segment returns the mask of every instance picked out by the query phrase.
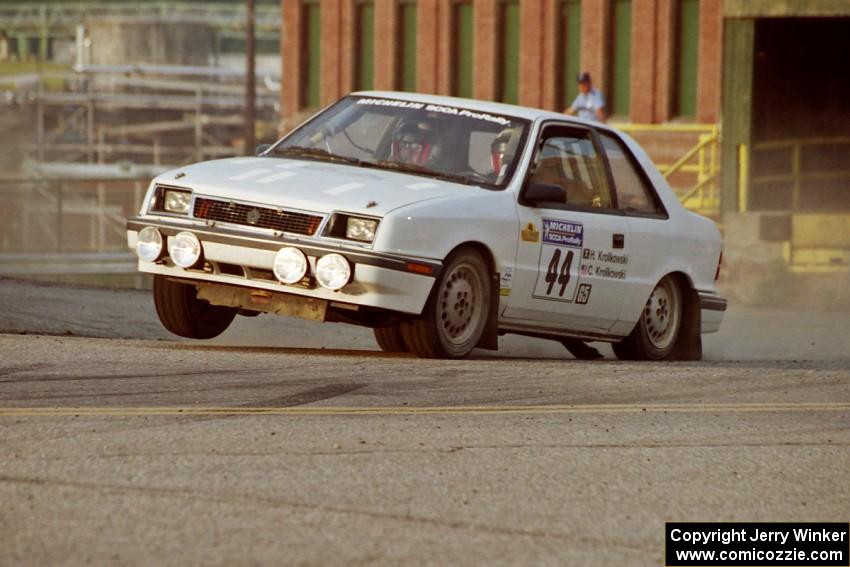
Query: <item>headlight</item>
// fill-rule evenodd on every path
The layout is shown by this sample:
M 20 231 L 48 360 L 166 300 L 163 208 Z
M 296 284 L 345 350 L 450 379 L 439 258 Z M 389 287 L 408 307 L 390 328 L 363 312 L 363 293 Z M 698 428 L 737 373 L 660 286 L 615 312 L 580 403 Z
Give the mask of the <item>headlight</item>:
M 163 210 L 167 212 L 178 214 L 188 214 L 191 202 L 192 193 L 190 192 L 166 189 L 163 196 Z
M 136 246 L 136 253 L 141 260 L 149 262 L 154 262 L 160 259 L 163 249 L 163 239 L 161 234 L 156 228 L 148 226 L 143 228 L 138 234 Z
M 347 217 L 345 238 L 348 239 L 366 242 L 372 242 L 375 236 L 375 232 L 378 224 L 378 220 L 352 217 Z
M 346 258 L 339 254 L 332 253 L 321 257 L 317 262 L 316 267 L 316 278 L 320 285 L 328 289 L 336 291 L 342 288 L 350 281 L 352 273 L 351 267 Z
M 168 239 L 168 250 L 171 258 L 177 266 L 184 268 L 190 268 L 196 265 L 201 258 L 202 248 L 198 238 L 193 234 L 189 232 L 180 232 L 175 236 Z
M 273 266 L 273 270 L 275 275 L 279 281 L 285 284 L 294 284 L 300 281 L 306 274 L 308 266 L 308 262 L 306 256 L 299 249 L 292 247 L 286 247 L 279 250 L 275 256 Z

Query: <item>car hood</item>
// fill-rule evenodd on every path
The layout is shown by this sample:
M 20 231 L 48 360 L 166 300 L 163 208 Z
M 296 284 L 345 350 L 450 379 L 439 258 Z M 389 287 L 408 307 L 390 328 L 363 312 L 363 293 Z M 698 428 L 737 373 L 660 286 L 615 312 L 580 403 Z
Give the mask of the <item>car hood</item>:
M 157 183 L 190 188 L 198 195 L 325 213 L 341 211 L 381 216 L 396 208 L 465 191 L 476 191 L 481 189 L 417 175 L 312 160 L 263 157 L 244 157 L 201 162 L 165 173 L 156 179 Z

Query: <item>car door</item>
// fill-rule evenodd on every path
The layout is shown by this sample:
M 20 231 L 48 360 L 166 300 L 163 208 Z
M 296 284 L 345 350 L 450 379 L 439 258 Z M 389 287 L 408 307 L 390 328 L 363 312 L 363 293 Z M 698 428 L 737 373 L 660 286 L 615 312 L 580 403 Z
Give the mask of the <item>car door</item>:
M 587 333 L 606 334 L 617 321 L 622 303 L 622 289 L 626 274 L 629 240 L 626 219 L 616 206 L 597 136 L 591 128 L 554 122 L 545 124 L 536 143 L 537 150 L 519 196 L 518 212 L 521 230 L 510 296 L 503 318 L 514 325 L 581 331 Z M 541 189 L 552 194 L 543 199 L 528 200 Z
M 599 137 L 609 168 L 618 208 L 624 215 L 629 227 L 631 250 L 625 289 L 623 310 L 620 317 L 623 327 L 620 332 L 627 333 L 633 323 L 638 319 L 648 297 L 661 276 L 667 259 L 674 253 L 674 242 L 667 221 L 669 217 L 642 166 L 624 142 L 614 133 L 599 131 Z

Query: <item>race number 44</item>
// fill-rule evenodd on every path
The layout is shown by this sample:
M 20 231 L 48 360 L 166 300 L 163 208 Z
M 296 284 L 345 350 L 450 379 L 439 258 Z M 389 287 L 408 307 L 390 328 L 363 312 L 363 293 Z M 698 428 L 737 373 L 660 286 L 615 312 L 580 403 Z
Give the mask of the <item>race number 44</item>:
M 565 247 L 543 244 L 542 249 L 538 276 L 533 295 L 537 298 L 570 302 L 574 300 L 577 283 L 581 251 Z
M 564 259 L 561 264 L 561 249 L 557 247 L 552 255 L 544 281 L 548 284 L 546 291 L 546 295 L 552 295 L 553 289 L 556 283 L 560 285 L 560 289 L 558 292 L 558 297 L 563 297 L 567 287 L 571 278 L 570 270 L 572 266 L 573 260 L 575 254 L 572 250 L 568 250 L 564 255 Z
M 577 285 L 583 239 L 583 226 L 579 223 L 575 223 L 556 220 L 544 219 L 541 246 L 540 262 L 538 270 L 538 276 L 533 294 L 537 298 L 570 302 L 574 301 Z

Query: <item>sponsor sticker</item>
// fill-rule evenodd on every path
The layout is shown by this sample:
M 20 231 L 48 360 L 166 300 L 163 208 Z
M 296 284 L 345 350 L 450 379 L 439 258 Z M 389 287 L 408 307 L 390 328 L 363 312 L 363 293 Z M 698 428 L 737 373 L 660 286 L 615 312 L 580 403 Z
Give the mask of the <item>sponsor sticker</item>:
M 502 272 L 500 276 L 500 287 L 504 289 L 511 289 L 512 285 L 512 281 L 514 269 L 513 267 L 504 267 Z
M 525 228 L 521 229 L 521 240 L 527 242 L 540 242 L 540 233 L 538 232 L 534 223 L 528 223 Z
M 423 110 L 427 112 L 432 112 L 485 121 L 505 126 L 511 125 L 512 121 L 505 117 L 491 114 L 484 112 L 477 112 L 456 107 L 399 100 L 374 98 L 362 98 L 356 103 L 360 105 L 381 106 L 386 107 L 407 108 L 417 110 Z
M 543 242 L 564 246 L 568 246 L 581 248 L 583 244 L 583 225 L 579 223 L 549 219 L 543 219 Z

